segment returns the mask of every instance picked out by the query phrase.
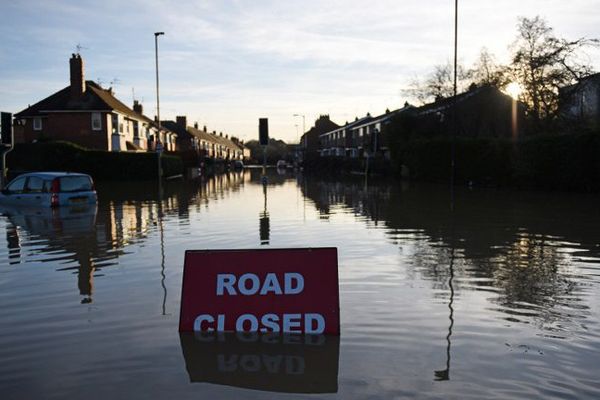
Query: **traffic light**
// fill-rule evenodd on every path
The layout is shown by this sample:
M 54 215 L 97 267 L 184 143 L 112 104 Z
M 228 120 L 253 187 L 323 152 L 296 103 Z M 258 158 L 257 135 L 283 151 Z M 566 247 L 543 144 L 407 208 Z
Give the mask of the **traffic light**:
M 0 129 L 1 139 L 1 143 L 5 145 L 12 145 L 12 140 L 13 136 L 12 131 L 12 114 L 7 112 L 1 112 Z
M 260 145 L 265 146 L 267 146 L 269 141 L 268 128 L 268 119 L 266 118 L 259 118 L 259 139 Z

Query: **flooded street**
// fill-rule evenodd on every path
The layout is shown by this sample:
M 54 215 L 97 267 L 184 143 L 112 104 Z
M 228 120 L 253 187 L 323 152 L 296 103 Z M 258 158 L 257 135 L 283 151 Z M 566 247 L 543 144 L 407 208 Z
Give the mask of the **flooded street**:
M 455 211 L 451 213 L 447 186 L 356 180 L 330 181 L 270 171 L 268 187 L 262 188 L 259 170 L 246 170 L 196 182 L 168 181 L 160 194 L 156 183 L 98 184 L 99 206 L 56 210 L 8 209 L 0 219 L 0 363 L 0 390 L 3 399 L 64 398 L 106 399 L 190 398 L 338 398 L 342 399 L 441 398 L 599 398 L 600 389 L 600 199 L 596 196 L 553 193 L 458 189 Z M 188 249 L 262 248 L 338 247 L 342 337 L 317 338 L 318 344 L 281 337 L 269 344 L 258 338 L 223 337 L 211 342 L 177 333 L 184 253 Z

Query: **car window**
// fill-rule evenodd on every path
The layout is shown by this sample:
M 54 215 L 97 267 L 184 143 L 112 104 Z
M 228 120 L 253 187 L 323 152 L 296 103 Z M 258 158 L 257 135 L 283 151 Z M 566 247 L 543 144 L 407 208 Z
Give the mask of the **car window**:
M 26 187 L 26 191 L 31 192 L 42 192 L 44 186 L 44 182 L 42 178 L 32 176 L 28 179 Z
M 70 176 L 68 177 L 62 177 L 60 180 L 60 188 L 61 192 L 68 192 L 89 191 L 93 190 L 93 186 L 90 178 L 86 176 Z
M 10 192 L 13 193 L 19 193 L 23 191 L 26 179 L 26 177 L 22 177 L 16 179 L 8 185 L 6 189 Z

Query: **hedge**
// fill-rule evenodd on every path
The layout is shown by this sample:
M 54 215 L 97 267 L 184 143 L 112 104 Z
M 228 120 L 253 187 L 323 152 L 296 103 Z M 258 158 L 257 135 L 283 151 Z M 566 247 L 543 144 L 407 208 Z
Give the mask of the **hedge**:
M 589 132 L 580 134 L 556 135 L 539 135 L 524 139 L 515 143 L 505 139 L 457 138 L 455 153 L 455 178 L 457 183 L 471 183 L 498 186 L 530 187 L 557 190 L 592 192 L 600 191 L 600 133 Z M 451 138 L 434 137 L 427 139 L 411 139 L 398 144 L 392 156 L 393 162 L 396 172 L 402 164 L 409 168 L 411 178 L 428 181 L 447 181 L 450 177 Z
M 21 172 L 32 171 L 63 171 L 87 173 L 97 180 L 147 180 L 156 179 L 158 162 L 156 153 L 143 153 L 113 152 L 90 150 L 68 142 L 55 141 L 49 142 L 26 144 L 17 144 L 12 152 L 7 155 L 7 164 L 11 175 Z M 164 154 L 160 157 L 164 176 L 183 174 L 183 163 L 179 157 Z

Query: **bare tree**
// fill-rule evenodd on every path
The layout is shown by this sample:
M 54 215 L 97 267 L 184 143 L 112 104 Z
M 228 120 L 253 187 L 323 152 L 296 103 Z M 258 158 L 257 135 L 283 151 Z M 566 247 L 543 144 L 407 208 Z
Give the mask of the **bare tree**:
M 488 85 L 500 88 L 504 87 L 509 83 L 506 72 L 507 71 L 507 67 L 498 63 L 494 55 L 489 52 L 484 46 L 480 52 L 479 58 L 476 61 L 473 66 L 468 72 L 468 77 L 472 82 L 478 86 Z
M 445 64 L 435 65 L 432 72 L 428 75 L 424 82 L 414 79 L 411 83 L 411 87 L 403 91 L 408 95 L 417 98 L 420 102 L 424 103 L 435 100 L 452 97 L 453 93 L 453 67 L 449 61 Z M 459 65 L 457 70 L 458 78 L 458 93 L 466 90 L 469 84 L 468 79 L 468 73 L 463 66 Z
M 537 16 L 532 19 L 521 17 L 517 25 L 518 35 L 512 46 L 512 60 L 509 70 L 509 77 L 514 81 L 519 83 L 523 89 L 520 99 L 527 104 L 531 112 L 532 117 L 537 121 L 555 116 L 558 106 L 558 92 L 559 88 L 575 83 L 592 72 L 592 68 L 581 61 L 581 56 L 584 49 L 591 46 L 597 46 L 599 42 L 595 39 L 580 38 L 572 41 L 556 37 L 543 18 Z

